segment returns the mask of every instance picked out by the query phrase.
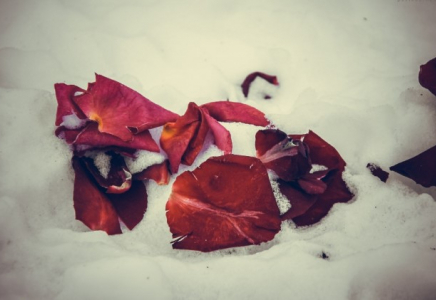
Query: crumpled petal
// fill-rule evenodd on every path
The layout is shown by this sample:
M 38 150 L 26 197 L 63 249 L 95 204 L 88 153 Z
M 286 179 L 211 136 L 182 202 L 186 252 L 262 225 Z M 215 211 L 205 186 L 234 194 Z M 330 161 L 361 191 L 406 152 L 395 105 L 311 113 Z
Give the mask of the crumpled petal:
M 261 130 L 257 132 L 255 141 L 256 155 L 268 169 L 273 170 L 278 176 L 280 178 L 286 181 L 292 181 L 300 178 L 311 170 L 311 164 L 307 147 L 304 143 L 298 140 L 293 141 L 287 134 L 277 129 L 269 129 L 265 130 Z
M 327 170 L 323 170 L 325 171 L 320 171 L 312 173 L 306 174 L 301 178 L 297 181 L 299 185 L 306 193 L 311 194 L 320 194 L 324 193 L 327 188 L 327 187 L 326 183 L 321 180 L 330 172 Z
M 379 178 L 382 182 L 386 182 L 389 177 L 389 173 L 385 171 L 380 167 L 377 165 L 373 163 L 368 163 L 366 167 L 369 169 L 372 174 L 373 175 Z
M 253 72 L 247 76 L 241 85 L 244 96 L 246 97 L 248 96 L 250 87 L 252 83 L 257 77 L 261 77 L 262 78 L 268 82 L 274 85 L 279 85 L 279 83 L 276 76 L 272 75 L 270 75 L 260 72 Z
M 98 123 L 98 130 L 115 136 L 124 141 L 128 141 L 132 140 L 134 134 L 145 130 L 163 125 L 168 122 L 174 121 L 178 116 L 171 112 L 152 102 L 135 91 L 115 81 L 100 75 L 96 74 L 96 83 L 89 85 L 88 90 L 82 95 L 74 98 L 74 101 L 81 110 L 89 119 Z
M 131 188 L 127 191 L 123 193 L 119 194 L 107 194 L 108 199 L 109 198 L 119 217 L 127 227 L 131 230 L 142 220 L 147 209 L 148 199 L 146 189 L 142 181 L 133 181 Z
M 121 231 L 118 219 L 118 215 L 115 209 L 105 193 L 99 188 L 92 175 L 88 171 L 83 160 L 77 157 L 73 157 L 72 162 L 75 173 L 74 190 L 74 207 L 76 215 L 76 219 L 81 221 L 92 230 L 102 230 L 110 234 L 119 234 Z
M 157 184 L 161 185 L 165 185 L 168 184 L 170 175 L 168 170 L 169 166 L 169 164 L 168 160 L 165 160 L 165 161 L 159 164 L 157 164 L 153 165 L 138 173 L 134 174 L 133 175 L 133 179 L 136 180 L 143 180 L 150 179 L 154 180 Z
M 215 119 L 220 122 L 238 122 L 260 126 L 266 126 L 270 123 L 266 118 L 264 113 L 260 111 L 255 108 L 245 104 L 237 102 L 223 101 L 217 101 L 201 105 L 201 107 L 207 109 L 211 117 Z
M 203 251 L 210 251 L 232 247 L 258 244 L 271 240 L 280 229 L 280 221 L 279 212 L 269 180 L 266 169 L 258 159 L 251 157 L 230 154 L 209 159 L 193 172 L 183 172 L 176 180 L 173 186 L 171 195 L 166 205 L 167 215 L 167 221 L 174 238 L 173 248 Z
M 433 59 L 429 61 L 425 64 L 420 66 L 420 70 L 418 78 L 421 85 L 435 95 L 436 95 L 436 58 L 433 58 Z
M 63 121 L 63 117 L 73 114 L 76 114 L 77 117 L 81 119 L 86 119 L 86 117 L 83 113 L 74 102 L 73 99 L 76 93 L 84 93 L 84 90 L 74 85 L 69 85 L 62 83 L 58 83 L 54 85 L 56 97 L 58 104 L 55 125 L 60 126 Z
M 425 151 L 414 157 L 390 167 L 390 171 L 391 170 L 411 179 L 422 186 L 427 187 L 436 186 L 436 146 L 433 147 Z
M 215 119 L 211 117 L 207 111 L 208 110 L 204 110 L 203 113 L 203 117 L 206 121 L 214 137 L 214 139 L 216 146 L 220 149 L 226 154 L 230 154 L 232 151 L 233 146 L 232 144 L 231 135 L 229 131 L 217 121 Z

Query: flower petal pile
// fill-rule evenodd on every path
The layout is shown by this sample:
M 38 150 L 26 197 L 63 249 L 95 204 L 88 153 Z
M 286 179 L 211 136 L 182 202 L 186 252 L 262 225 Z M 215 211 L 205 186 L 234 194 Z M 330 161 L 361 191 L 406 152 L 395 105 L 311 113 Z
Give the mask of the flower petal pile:
M 142 179 L 152 179 L 161 184 L 167 184 L 169 179 L 168 164 L 163 161 L 155 162 L 150 165 L 144 165 L 142 169 L 134 174 L 130 171 L 125 162 L 125 155 L 134 159 L 138 150 L 145 150 L 151 152 L 159 153 L 160 149 L 147 130 L 176 120 L 178 116 L 154 103 L 133 90 L 111 79 L 96 74 L 96 82 L 89 84 L 87 91 L 76 86 L 60 83 L 55 85 L 56 96 L 58 103 L 55 125 L 59 127 L 55 131 L 56 136 L 65 140 L 72 148 L 74 155 L 72 162 L 75 173 L 74 194 L 74 206 L 76 214 L 76 218 L 93 230 L 102 230 L 110 234 L 121 233 L 119 219 L 130 229 L 134 228 L 142 219 L 147 207 L 147 194 Z M 103 157 L 103 161 L 97 166 L 96 160 Z
M 160 144 L 162 148 L 168 155 L 172 172 L 176 173 L 181 163 L 188 165 L 192 164 L 204 145 L 207 133 L 210 131 L 214 137 L 215 143 L 219 149 L 223 150 L 226 155 L 232 152 L 232 142 L 230 132 L 221 125 L 218 121 L 223 122 L 239 122 L 261 126 L 265 126 L 269 124 L 263 113 L 256 109 L 245 104 L 225 101 L 217 101 L 199 106 L 192 102 L 188 104 L 188 108 L 184 115 L 180 117 L 174 122 L 170 122 L 165 125 L 160 140 Z
M 353 196 L 342 179 L 342 175 L 346 164 L 334 147 L 328 144 L 312 131 L 303 135 L 289 135 L 277 129 L 260 130 L 256 135 L 256 148 L 257 156 L 267 168 L 277 173 L 280 191 L 285 195 L 291 204 L 291 208 L 281 216 L 283 220 L 292 219 L 295 224 L 299 226 L 314 224 L 324 217 L 335 203 L 342 202 L 348 202 Z
M 178 176 L 172 188 L 172 192 L 166 205 L 167 215 L 167 221 L 174 238 L 173 248 L 206 251 L 210 251 L 232 247 L 258 244 L 271 240 L 280 229 L 281 222 L 278 209 L 270 183 L 266 169 L 260 161 L 253 157 L 234 155 L 230 154 L 209 159 L 192 172 L 185 172 Z

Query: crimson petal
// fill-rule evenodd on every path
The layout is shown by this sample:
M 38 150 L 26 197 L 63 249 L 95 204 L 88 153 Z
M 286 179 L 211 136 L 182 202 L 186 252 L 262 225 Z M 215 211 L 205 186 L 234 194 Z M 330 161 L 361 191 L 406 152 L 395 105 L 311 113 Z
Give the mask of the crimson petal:
M 169 175 L 170 175 L 168 170 L 169 166 L 168 164 L 168 160 L 165 160 L 165 161 L 159 164 L 153 165 L 140 172 L 133 175 L 133 179 L 136 180 L 142 180 L 151 179 L 153 180 L 160 185 L 164 185 L 168 184 L 169 180 Z
M 177 115 L 152 102 L 135 91 L 115 81 L 100 75 L 96 74 L 96 82 L 88 87 L 88 90 L 82 95 L 74 98 L 75 102 L 78 106 L 89 119 L 98 123 L 98 131 L 111 134 L 125 141 L 130 141 L 133 137 L 133 133 L 137 133 L 145 130 L 163 125 L 176 119 Z
M 426 64 L 420 66 L 420 70 L 418 80 L 419 78 L 419 83 L 425 88 L 426 88 L 435 95 L 436 95 L 436 58 L 434 58 L 426 63 Z
M 389 168 L 394 171 L 400 174 L 413 180 L 417 183 L 425 187 L 436 186 L 436 146 L 435 146 L 427 150 L 414 157 L 395 165 Z
M 86 91 L 74 85 L 69 85 L 61 83 L 58 83 L 54 85 L 56 97 L 58 104 L 55 125 L 60 126 L 63 121 L 63 117 L 73 114 L 76 114 L 77 117 L 81 119 L 86 119 L 86 117 L 83 113 L 73 101 L 75 94 L 79 92 L 82 93 Z
M 119 194 L 107 194 L 118 215 L 125 225 L 131 230 L 142 220 L 147 209 L 147 193 L 144 185 L 142 181 L 133 181 L 131 188 L 127 191 L 123 193 Z
M 77 157 L 73 157 L 72 162 L 75 173 L 74 190 L 74 207 L 76 215 L 76 219 L 81 221 L 92 230 L 102 230 L 110 234 L 119 234 L 121 231 L 118 219 L 118 215 L 107 196 L 97 185 L 93 177 L 88 171 L 83 160 Z
M 173 247 L 179 249 L 188 249 L 202 251 L 211 251 L 224 248 L 256 244 L 271 240 L 280 229 L 280 222 L 279 211 L 271 188 L 266 169 L 258 159 L 250 157 L 230 154 L 209 159 L 193 172 L 183 172 L 176 180 L 173 186 L 171 195 L 166 205 L 167 215 L 167 221 L 174 238 Z
M 262 78 L 271 84 L 275 85 L 279 85 L 278 81 L 276 76 L 270 75 L 260 72 L 253 72 L 246 77 L 241 86 L 242 87 L 242 91 L 245 97 L 247 97 L 248 96 L 250 87 L 252 83 L 257 77 L 261 77 Z
M 327 185 L 321 180 L 328 174 L 328 170 L 306 174 L 303 177 L 298 180 L 299 187 L 300 186 L 306 193 L 311 194 L 320 194 L 324 193 L 327 188 Z
M 201 107 L 207 109 L 211 117 L 221 122 L 238 122 L 260 126 L 267 126 L 270 122 L 265 118 L 265 114 L 255 108 L 242 103 L 226 101 L 216 101 L 218 102 L 213 102 L 202 105 Z
M 203 117 L 204 117 L 214 137 L 214 141 L 218 148 L 222 150 L 226 154 L 230 154 L 232 151 L 233 146 L 232 144 L 231 135 L 229 131 L 217 121 L 209 115 L 209 114 L 206 109 L 203 113 Z

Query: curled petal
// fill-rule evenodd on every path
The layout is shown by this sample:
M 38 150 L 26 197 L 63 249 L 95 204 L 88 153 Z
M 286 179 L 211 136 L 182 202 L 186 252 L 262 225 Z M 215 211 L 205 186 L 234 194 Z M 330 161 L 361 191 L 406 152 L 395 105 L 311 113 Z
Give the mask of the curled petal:
M 55 135 L 59 138 L 64 139 L 67 144 L 73 144 L 77 137 L 80 133 L 83 130 L 81 129 L 69 129 L 63 126 L 59 126 L 55 131 Z
M 214 137 L 214 141 L 218 148 L 222 150 L 226 154 L 230 154 L 232 151 L 232 144 L 231 135 L 229 131 L 225 128 L 217 121 L 209 115 L 209 113 L 205 110 L 203 113 L 203 117 L 204 117 Z
M 98 130 L 104 133 L 108 133 L 117 137 L 125 141 L 130 141 L 133 137 L 133 133 L 141 132 L 147 129 L 153 128 L 175 120 L 177 115 L 152 102 L 135 91 L 115 81 L 100 75 L 96 74 L 96 82 L 89 86 L 85 94 L 74 98 L 74 101 L 77 105 L 89 119 L 98 123 Z
M 117 234 L 121 233 L 118 219 L 118 215 L 107 196 L 99 187 L 85 165 L 83 160 L 77 157 L 73 157 L 72 162 L 75 173 L 74 190 L 74 207 L 76 215 L 76 219 L 81 221 L 92 230 L 102 230 L 110 234 Z
M 56 97 L 58 104 L 55 125 L 59 127 L 62 123 L 64 117 L 69 115 L 74 114 L 81 119 L 85 119 L 87 117 L 83 113 L 73 101 L 73 99 L 76 93 L 82 93 L 86 91 L 74 85 L 69 85 L 61 83 L 58 83 L 54 85 Z
M 324 170 L 326 171 L 320 171 L 304 175 L 303 177 L 298 180 L 298 184 L 306 193 L 311 194 L 320 194 L 324 193 L 327 188 L 327 185 L 321 180 L 328 174 L 328 170 Z
M 293 182 L 287 182 L 279 179 L 279 187 L 282 194 L 285 195 L 291 204 L 291 208 L 287 212 L 281 216 L 283 220 L 292 219 L 298 216 L 300 216 L 307 212 L 308 209 L 312 206 L 318 201 L 318 197 L 313 194 L 309 194 L 299 187 L 297 183 Z
M 160 185 L 164 185 L 168 184 L 169 180 L 169 174 L 170 176 L 168 169 L 169 167 L 168 160 L 166 160 L 162 163 L 153 165 L 147 168 L 139 173 L 134 174 L 133 177 L 136 180 L 142 180 L 151 179 L 153 180 Z
M 146 190 L 144 184 L 140 181 L 133 181 L 131 188 L 127 191 L 123 193 L 119 194 L 107 194 L 119 217 L 127 227 L 131 230 L 142 220 L 147 209 L 147 203 L 148 199 Z
M 213 102 L 202 105 L 201 107 L 207 109 L 211 117 L 221 122 L 238 122 L 260 126 L 267 126 L 270 122 L 265 118 L 265 114 L 255 108 L 242 103 L 226 101 L 216 101 L 218 102 Z
M 276 76 L 270 75 L 260 72 L 253 72 L 246 77 L 241 86 L 242 87 L 242 91 L 245 97 L 247 97 L 248 96 L 250 87 L 252 83 L 257 77 L 261 77 L 262 78 L 271 84 L 275 85 L 279 85 L 279 83 Z
M 434 58 L 426 63 L 426 64 L 420 66 L 420 70 L 418 80 L 419 78 L 419 83 L 425 88 L 426 88 L 432 93 L 436 96 L 436 58 Z
M 389 169 L 411 179 L 422 186 L 427 187 L 436 186 L 436 146 L 435 146 L 427 150 L 414 157 L 393 166 Z
M 280 222 L 279 211 L 271 188 L 266 170 L 260 161 L 255 158 L 230 154 L 209 159 L 193 172 L 183 172 L 176 180 L 173 186 L 171 195 L 166 205 L 167 213 L 167 221 L 174 238 L 173 247 L 179 249 L 188 249 L 202 251 L 211 251 L 224 248 L 256 244 L 271 240 L 280 229 Z

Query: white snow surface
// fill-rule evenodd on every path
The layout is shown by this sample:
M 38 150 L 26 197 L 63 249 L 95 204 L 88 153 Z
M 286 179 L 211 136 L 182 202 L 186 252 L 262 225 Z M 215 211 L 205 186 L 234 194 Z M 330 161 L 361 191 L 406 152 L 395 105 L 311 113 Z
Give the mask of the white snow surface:
M 417 79 L 419 66 L 436 56 L 436 0 L 343 1 L 219 0 L 202 1 L 104 0 L 1 0 L 0 8 L 0 299 L 236 299 L 369 299 L 436 299 L 436 189 L 420 187 L 410 180 L 392 173 L 386 185 L 366 170 L 367 162 L 376 163 L 386 170 L 393 165 L 436 145 L 436 98 L 420 86 Z M 335 147 L 348 163 L 344 178 L 356 196 L 350 203 L 336 205 L 319 224 L 302 229 L 284 222 L 281 231 L 270 243 L 207 253 L 173 250 L 165 215 L 165 204 L 177 174 L 173 175 L 168 186 L 159 186 L 150 180 L 146 185 L 149 197 L 148 209 L 141 223 L 133 230 L 114 236 L 91 231 L 73 216 L 73 173 L 69 146 L 54 136 L 56 105 L 53 84 L 63 82 L 84 88 L 94 80 L 94 72 L 112 78 L 134 89 L 165 108 L 183 115 L 190 100 L 200 104 L 220 100 L 242 101 L 260 109 L 282 130 L 288 133 L 304 133 L 311 129 Z M 255 71 L 276 75 L 281 84 L 272 100 L 244 99 L 240 87 L 246 75 Z M 254 136 L 259 127 L 237 124 L 224 124 L 232 133 L 235 154 L 255 155 Z M 209 143 L 192 167 L 181 166 L 179 173 L 193 169 L 210 155 L 220 155 L 221 151 Z

